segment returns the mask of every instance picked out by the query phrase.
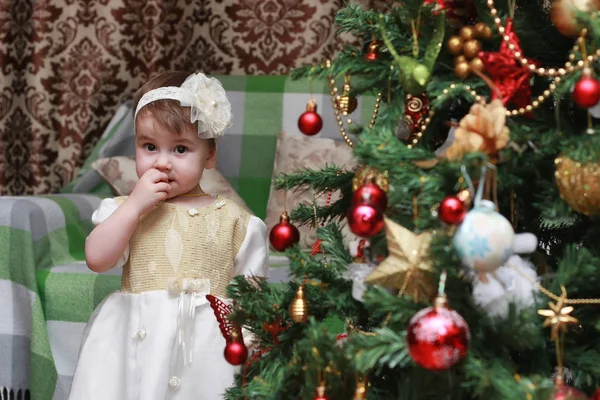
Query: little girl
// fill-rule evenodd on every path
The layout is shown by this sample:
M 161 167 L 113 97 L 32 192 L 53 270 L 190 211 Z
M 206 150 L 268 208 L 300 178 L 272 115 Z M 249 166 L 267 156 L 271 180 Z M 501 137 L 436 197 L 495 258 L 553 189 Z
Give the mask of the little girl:
M 204 169 L 214 168 L 216 164 L 216 141 L 231 123 L 231 106 L 219 81 L 199 73 L 190 75 L 171 72 L 160 74 L 145 84 L 135 95 L 136 167 L 139 180 L 130 196 L 103 200 L 91 219 L 97 225 L 86 241 L 86 260 L 91 271 L 102 272 L 123 265 L 121 290 L 110 295 L 97 307 L 86 328 L 70 395 L 73 400 L 135 400 L 172 399 L 217 400 L 232 383 L 235 370 L 224 358 L 225 339 L 221 335 L 217 320 L 205 297 L 208 293 L 222 297 L 232 276 L 240 274 L 251 277 L 266 276 L 268 255 L 267 228 L 261 220 L 247 213 L 231 200 L 204 193 L 199 183 Z

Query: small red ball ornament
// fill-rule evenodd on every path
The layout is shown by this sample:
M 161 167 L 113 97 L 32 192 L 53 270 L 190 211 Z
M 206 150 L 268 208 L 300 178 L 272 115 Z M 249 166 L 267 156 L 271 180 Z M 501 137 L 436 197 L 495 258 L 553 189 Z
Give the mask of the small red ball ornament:
M 313 400 L 328 400 L 328 399 L 325 395 L 325 386 L 322 382 L 317 388 L 316 390 L 316 394 Z
M 371 203 L 364 203 L 362 204 L 355 204 L 349 209 L 347 215 L 348 225 L 353 233 L 361 237 L 370 237 L 380 232 L 384 226 L 383 211 Z
M 588 400 L 588 398 L 585 394 L 574 388 L 563 384 L 557 384 L 548 399 L 549 400 Z
M 298 127 L 301 132 L 307 136 L 311 136 L 317 134 L 321 130 L 323 123 L 321 116 L 317 112 L 317 104 L 312 98 L 307 104 L 306 110 L 299 118 L 298 123 Z
M 269 237 L 270 242 L 273 248 L 278 251 L 281 252 L 299 242 L 300 236 L 298 229 L 289 222 L 289 217 L 287 212 L 283 212 L 280 217 L 280 222 L 273 227 L 270 232 Z
M 446 9 L 446 7 L 445 0 L 425 0 L 423 4 L 426 6 L 431 6 L 431 9 L 434 15 L 438 14 L 442 11 Z
M 600 100 L 600 82 L 592 77 L 591 73 L 584 71 L 581 77 L 574 87 L 572 95 L 574 101 L 579 107 L 588 108 L 595 106 Z
M 410 355 L 418 365 L 426 369 L 434 371 L 448 370 L 466 356 L 470 340 L 470 333 L 467 323 L 457 312 L 447 307 L 446 297 L 440 296 L 435 301 L 434 307 L 425 308 L 414 315 L 410 321 L 407 333 L 407 342 Z
M 455 225 L 460 224 L 463 220 L 466 214 L 466 208 L 464 202 L 455 196 L 447 196 L 441 203 L 438 210 L 438 215 L 440 220 L 446 223 Z
M 352 205 L 358 205 L 368 203 L 373 205 L 378 208 L 382 211 L 384 211 L 387 205 L 387 194 L 379 186 L 371 182 L 369 182 L 359 187 L 354 193 L 352 200 Z
M 243 364 L 247 360 L 248 354 L 248 350 L 243 341 L 241 337 L 234 331 L 232 333 L 232 337 L 231 341 L 227 343 L 224 352 L 224 356 L 227 361 L 228 362 L 233 365 L 239 365 Z
M 369 45 L 368 50 L 368 52 L 364 55 L 364 59 L 369 62 L 376 61 L 378 57 L 378 43 L 373 39 Z

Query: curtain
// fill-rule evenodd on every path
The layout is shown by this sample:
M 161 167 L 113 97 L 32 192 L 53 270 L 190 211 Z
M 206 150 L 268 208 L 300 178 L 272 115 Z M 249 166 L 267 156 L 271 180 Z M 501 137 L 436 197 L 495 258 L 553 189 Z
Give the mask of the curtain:
M 333 20 L 336 12 L 342 5 L 342 0 L 2 0 L 0 4 L 0 195 L 40 194 L 56 192 L 73 178 L 94 146 L 118 105 L 155 72 L 172 69 L 203 71 L 208 74 L 287 74 L 291 68 L 319 62 L 335 53 L 345 43 L 363 39 L 336 36 Z

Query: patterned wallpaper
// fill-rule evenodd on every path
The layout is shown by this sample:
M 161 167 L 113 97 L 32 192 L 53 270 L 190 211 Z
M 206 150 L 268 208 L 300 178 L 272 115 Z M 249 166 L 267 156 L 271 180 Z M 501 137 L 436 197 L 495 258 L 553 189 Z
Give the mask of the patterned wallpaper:
M 333 55 L 344 42 L 359 40 L 351 37 L 336 37 L 333 21 L 336 11 L 343 5 L 341 0 L 4 0 L 0 4 L 0 195 L 37 194 L 55 192 L 73 178 L 95 144 L 118 105 L 155 72 L 169 69 L 200 70 L 210 74 L 286 74 L 291 68 L 320 61 Z

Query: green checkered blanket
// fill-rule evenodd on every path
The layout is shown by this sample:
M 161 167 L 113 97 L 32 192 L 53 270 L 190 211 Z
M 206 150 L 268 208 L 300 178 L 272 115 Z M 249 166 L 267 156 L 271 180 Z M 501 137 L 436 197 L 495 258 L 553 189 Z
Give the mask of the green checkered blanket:
M 92 273 L 84 263 L 84 247 L 85 239 L 93 227 L 90 221 L 91 215 L 100 203 L 101 197 L 92 195 L 64 194 L 39 197 L 0 197 L 0 328 L 0 359 L 2 363 L 0 370 L 0 399 L 27 398 L 38 400 L 54 399 L 59 400 L 67 398 L 85 324 L 95 308 L 107 295 L 120 288 L 121 270 L 117 269 L 101 274 Z M 287 280 L 287 260 L 283 255 L 271 254 L 271 282 Z

